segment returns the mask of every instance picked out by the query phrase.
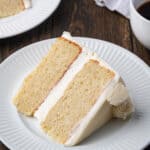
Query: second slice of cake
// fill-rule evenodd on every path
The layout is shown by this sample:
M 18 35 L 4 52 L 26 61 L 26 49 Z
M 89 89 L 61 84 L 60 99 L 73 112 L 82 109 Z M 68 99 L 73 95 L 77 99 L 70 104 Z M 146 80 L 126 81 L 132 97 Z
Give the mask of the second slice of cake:
M 26 9 L 30 8 L 31 6 L 31 0 L 0 0 L 0 18 L 11 16 L 15 15 L 25 10 Z

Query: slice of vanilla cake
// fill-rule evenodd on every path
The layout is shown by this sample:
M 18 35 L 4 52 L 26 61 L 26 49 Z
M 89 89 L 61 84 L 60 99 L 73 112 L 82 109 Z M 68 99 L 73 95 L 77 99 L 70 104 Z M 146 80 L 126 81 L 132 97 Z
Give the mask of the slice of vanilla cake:
M 74 61 L 77 58 L 81 51 L 81 47 L 77 44 L 73 42 L 62 37 L 61 37 L 56 40 L 56 41 L 52 46 L 46 57 L 43 58 L 41 62 L 24 80 L 20 89 L 13 100 L 13 102 L 16 106 L 19 112 L 22 112 L 23 114 L 31 116 L 38 108 L 44 101 L 47 96 L 48 96 L 50 92 L 64 75 L 66 71 L 67 71 L 69 67 Z
M 1 18 L 14 15 L 21 12 L 22 11 L 26 9 L 31 7 L 31 0 L 0 0 L 0 18 Z
M 86 49 L 82 47 L 82 51 L 77 58 L 68 69 L 61 80 L 58 83 L 50 92 L 48 96 L 44 102 L 35 113 L 34 116 L 38 118 L 40 122 L 42 129 L 53 139 L 62 144 L 70 146 L 79 143 L 97 129 L 99 128 L 109 121 L 113 117 L 125 119 L 133 112 L 133 105 L 131 101 L 127 90 L 123 81 L 117 72 L 115 71 L 107 64 L 102 60 L 98 58 L 96 54 L 90 52 Z M 74 42 L 69 34 L 64 34 L 64 38 Z

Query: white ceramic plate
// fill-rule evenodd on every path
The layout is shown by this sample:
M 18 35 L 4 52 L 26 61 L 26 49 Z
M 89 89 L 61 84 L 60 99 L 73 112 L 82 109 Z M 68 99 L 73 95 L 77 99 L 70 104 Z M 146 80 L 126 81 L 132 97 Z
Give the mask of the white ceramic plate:
M 14 92 L 18 87 L 23 79 L 38 63 L 41 59 L 48 51 L 51 44 L 53 43 L 54 39 L 47 40 L 30 45 L 18 51 L 5 60 L 0 66 L 0 140 L 6 144 L 11 150 L 36 150 L 92 150 L 90 149 L 97 150 L 101 149 L 106 150 L 135 150 L 143 148 L 150 140 L 150 71 L 147 65 L 141 60 L 126 50 L 120 47 L 110 43 L 94 39 L 86 38 L 74 38 L 78 41 L 85 44 L 87 46 L 93 51 L 97 52 L 99 56 L 107 62 L 120 73 L 124 80 L 127 86 L 134 101 L 136 110 L 135 111 L 131 118 L 125 121 L 113 120 L 104 127 L 100 129 L 94 134 L 88 138 L 79 145 L 74 147 L 65 147 L 56 143 L 50 139 L 42 132 L 36 119 L 25 117 L 18 113 L 14 107 L 11 102 Z
M 41 23 L 49 17 L 54 11 L 58 6 L 61 0 L 32 0 L 32 8 L 28 9 L 27 9 L 16 15 L 0 19 L 0 39 L 1 39 L 17 35 L 27 31 L 35 27 Z

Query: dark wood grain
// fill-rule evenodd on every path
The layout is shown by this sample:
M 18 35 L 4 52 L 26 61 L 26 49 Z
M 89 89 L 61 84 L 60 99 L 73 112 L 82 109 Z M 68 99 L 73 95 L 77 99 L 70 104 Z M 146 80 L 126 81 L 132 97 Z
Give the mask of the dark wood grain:
M 0 142 L 0 150 L 8 150 L 8 149 L 5 145 Z
M 132 42 L 133 46 L 133 50 L 134 54 L 135 54 L 141 58 L 141 59 L 145 59 L 144 60 L 148 65 L 150 65 L 150 50 L 147 49 L 142 46 L 137 40 L 133 34 L 132 36 L 133 44 Z
M 94 0 L 62 0 L 61 4 L 51 17 L 50 17 L 43 23 L 37 27 L 23 34 L 10 38 L 0 40 L 0 62 L 1 62 L 10 55 L 14 52 L 23 47 L 32 43 L 42 40 L 55 37 L 61 35 L 64 30 L 69 31 L 75 36 L 79 36 L 90 37 L 109 41 L 119 45 L 125 48 L 139 56 L 142 59 L 150 66 L 150 51 L 145 48 L 137 41 L 132 33 L 130 28 L 129 21 L 125 18 L 115 12 L 110 12 L 105 8 L 101 8 L 95 5 Z M 7 150 L 7 148 L 0 142 L 0 150 Z

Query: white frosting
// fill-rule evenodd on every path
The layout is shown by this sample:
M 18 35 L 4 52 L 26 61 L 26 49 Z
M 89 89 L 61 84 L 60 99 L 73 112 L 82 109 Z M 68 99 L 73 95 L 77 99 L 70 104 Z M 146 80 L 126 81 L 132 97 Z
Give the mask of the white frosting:
M 124 102 L 128 97 L 128 92 L 125 86 L 120 82 L 116 84 L 111 94 L 107 99 L 109 102 L 111 104 L 115 106 L 117 106 Z
M 32 0 L 23 0 L 23 1 L 25 8 L 26 9 L 30 8 L 32 6 L 31 1 Z
M 124 85 L 120 80 L 120 77 L 118 73 L 113 70 L 110 66 L 103 61 L 98 58 L 96 54 L 88 51 L 85 47 L 80 44 L 82 48 L 82 52 L 81 53 L 78 57 L 73 63 L 67 71 L 64 76 L 58 83 L 51 91 L 48 96 L 44 102 L 35 113 L 34 116 L 39 119 L 41 123 L 45 118 L 50 109 L 54 106 L 57 101 L 63 96 L 64 92 L 68 85 L 79 71 L 83 68 L 84 64 L 88 62 L 91 59 L 97 60 L 101 66 L 103 66 L 110 69 L 111 70 L 115 73 L 115 76 L 113 80 L 111 80 L 105 88 L 103 93 L 100 96 L 97 101 L 88 114 L 84 117 L 82 121 L 75 125 L 70 135 L 70 137 L 65 144 L 66 145 L 72 145 L 76 144 L 76 143 L 80 137 L 81 133 L 83 133 L 89 123 L 95 115 L 96 114 L 98 110 L 100 110 L 106 100 L 108 100 L 109 104 L 109 105 L 113 105 L 115 106 L 119 105 L 123 102 L 129 97 L 128 94 L 127 90 Z M 69 33 L 65 32 L 63 35 L 63 37 L 76 43 L 78 42 L 74 41 Z

